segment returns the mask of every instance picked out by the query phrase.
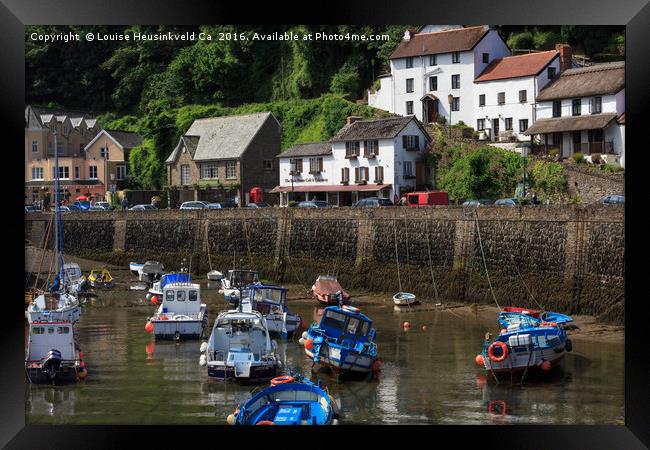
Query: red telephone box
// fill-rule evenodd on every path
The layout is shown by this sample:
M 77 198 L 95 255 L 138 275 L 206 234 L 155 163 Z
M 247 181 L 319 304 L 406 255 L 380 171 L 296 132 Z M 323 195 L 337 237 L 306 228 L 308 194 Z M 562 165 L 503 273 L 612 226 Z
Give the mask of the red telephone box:
M 250 202 L 253 203 L 264 203 L 264 192 L 262 188 L 260 187 L 252 187 L 250 191 Z

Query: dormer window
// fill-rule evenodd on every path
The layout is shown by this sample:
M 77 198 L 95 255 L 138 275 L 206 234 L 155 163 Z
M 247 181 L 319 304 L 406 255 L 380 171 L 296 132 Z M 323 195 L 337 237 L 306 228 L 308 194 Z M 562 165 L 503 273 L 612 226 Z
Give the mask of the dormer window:
M 548 67 L 547 72 L 547 77 L 549 80 L 553 78 L 556 74 L 556 68 L 554 67 Z

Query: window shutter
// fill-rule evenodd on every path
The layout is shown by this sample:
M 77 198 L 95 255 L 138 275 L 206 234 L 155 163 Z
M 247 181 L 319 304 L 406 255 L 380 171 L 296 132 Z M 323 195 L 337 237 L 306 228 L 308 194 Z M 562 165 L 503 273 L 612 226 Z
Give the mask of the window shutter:
M 324 171 L 323 170 L 323 158 L 318 158 L 319 173 L 320 172 Z
M 403 140 L 403 147 L 406 148 L 407 148 L 407 136 L 405 135 L 402 136 Z
M 355 170 L 355 181 L 359 181 L 360 177 L 359 176 L 359 167 L 356 167 Z
M 379 146 L 378 140 L 375 140 L 374 143 L 374 154 L 378 156 Z
M 368 143 L 370 141 L 364 141 L 364 155 L 365 157 L 369 156 Z
M 419 150 L 419 136 L 416 135 L 415 138 L 415 148 L 418 148 Z

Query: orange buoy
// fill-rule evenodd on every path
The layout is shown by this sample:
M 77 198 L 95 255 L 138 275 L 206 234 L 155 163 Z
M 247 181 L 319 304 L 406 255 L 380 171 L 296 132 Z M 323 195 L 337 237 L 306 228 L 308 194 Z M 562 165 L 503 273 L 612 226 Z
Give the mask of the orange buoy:
M 313 347 L 313 339 L 311 338 L 306 338 L 304 342 L 304 346 L 307 350 L 311 350 Z
M 552 364 L 548 361 L 543 361 L 541 365 L 540 366 L 542 370 L 547 371 L 551 370 L 552 366 Z
M 150 321 L 149 320 L 145 326 L 145 331 L 148 333 L 153 333 L 154 329 L 154 326 L 152 322 Z
M 275 425 L 274 422 L 268 420 L 264 420 L 256 423 L 256 425 Z
M 422 328 L 423 331 L 426 331 L 427 330 L 427 326 L 425 325 L 423 325 Z
M 151 341 L 147 343 L 145 349 L 147 354 L 151 354 L 154 353 L 155 349 L 155 341 Z
M 484 359 L 482 355 L 480 354 L 476 356 L 475 360 L 476 364 L 480 366 L 484 366 Z
M 157 304 L 158 304 L 158 297 L 154 295 L 155 296 L 152 296 L 150 300 L 151 300 L 152 303 Z

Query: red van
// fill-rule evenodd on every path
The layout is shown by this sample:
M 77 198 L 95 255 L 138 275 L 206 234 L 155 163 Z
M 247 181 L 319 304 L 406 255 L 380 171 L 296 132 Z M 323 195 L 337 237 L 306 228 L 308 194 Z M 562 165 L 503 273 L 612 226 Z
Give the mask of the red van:
M 443 191 L 430 191 L 426 192 L 416 192 L 408 193 L 406 197 L 407 200 L 406 203 L 409 206 L 417 206 L 440 205 L 449 205 L 448 193 Z

